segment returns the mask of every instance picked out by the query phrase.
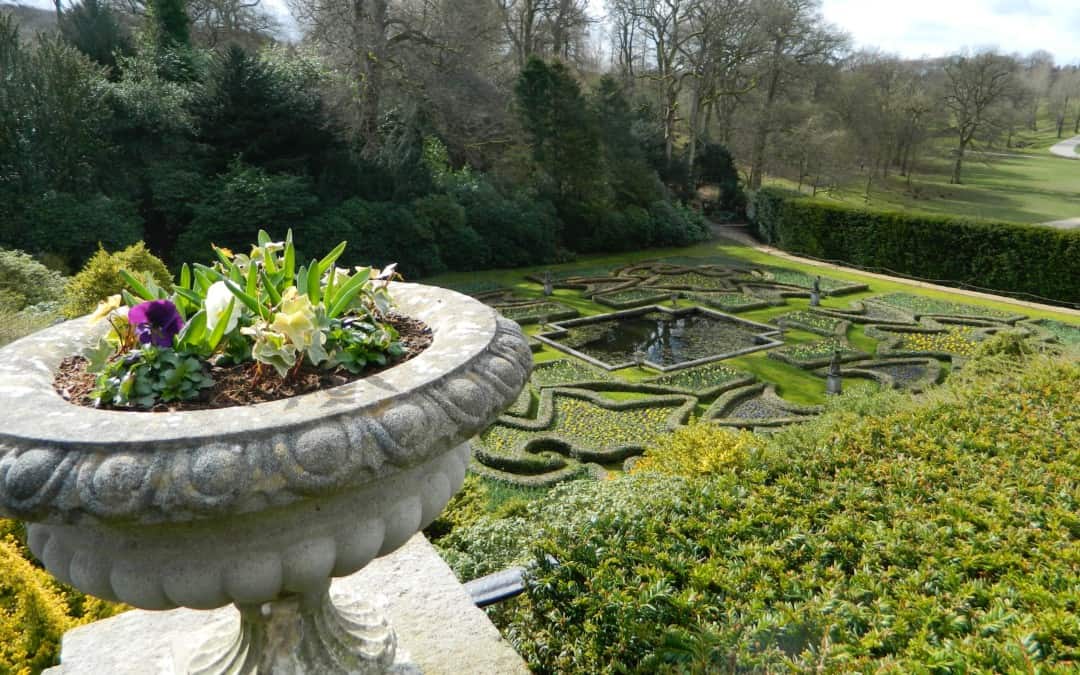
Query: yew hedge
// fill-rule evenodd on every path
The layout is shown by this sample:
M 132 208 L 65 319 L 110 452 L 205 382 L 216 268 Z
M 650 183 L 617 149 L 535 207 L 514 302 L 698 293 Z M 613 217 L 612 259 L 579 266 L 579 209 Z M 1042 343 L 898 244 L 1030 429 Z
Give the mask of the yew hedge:
M 970 220 L 945 216 L 867 210 L 800 197 L 797 193 L 766 187 L 752 196 L 751 220 L 760 239 L 789 252 L 871 268 L 891 270 L 905 275 L 1016 293 L 1026 293 L 1066 303 L 1080 303 L 1080 230 L 1060 230 L 1043 226 L 984 220 Z

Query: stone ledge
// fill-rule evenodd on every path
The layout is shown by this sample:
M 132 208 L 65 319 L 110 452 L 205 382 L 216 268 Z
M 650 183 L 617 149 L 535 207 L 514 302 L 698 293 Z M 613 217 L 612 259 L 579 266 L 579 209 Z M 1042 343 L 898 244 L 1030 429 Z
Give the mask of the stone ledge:
M 397 655 L 391 672 L 402 674 L 528 674 L 525 663 L 472 600 L 459 581 L 422 534 L 417 534 L 393 554 L 377 559 L 355 575 L 334 580 L 330 593 L 336 600 L 365 598 L 384 611 L 398 635 Z M 159 612 L 135 610 L 67 632 L 62 639 L 61 665 L 45 671 L 51 675 L 182 675 L 177 656 L 200 644 L 217 627 L 225 622 L 238 620 L 238 613 L 232 606 L 208 612 L 181 609 Z

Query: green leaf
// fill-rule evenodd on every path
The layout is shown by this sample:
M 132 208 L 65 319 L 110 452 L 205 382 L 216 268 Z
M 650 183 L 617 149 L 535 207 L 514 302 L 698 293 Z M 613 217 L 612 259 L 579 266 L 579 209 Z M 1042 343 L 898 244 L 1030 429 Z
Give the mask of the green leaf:
M 320 263 L 314 260 L 308 269 L 307 282 L 307 292 L 312 304 L 318 304 L 321 299 L 321 286 L 320 281 L 322 273 L 319 268 Z
M 222 249 L 216 246 L 212 247 L 219 260 L 222 264 L 224 269 L 230 274 L 236 267 L 235 263 L 226 255 Z
M 370 279 L 357 273 L 351 277 L 339 290 L 334 300 L 333 304 L 328 310 L 328 318 L 335 318 L 345 311 L 353 300 L 363 288 Z
M 207 324 L 207 318 L 204 310 L 199 310 L 185 325 L 177 337 L 175 343 L 178 349 L 188 348 L 197 349 L 202 346 L 206 332 Z
M 185 289 L 192 289 L 192 275 L 190 267 L 185 262 L 181 268 L 179 283 L 179 287 Z
M 86 369 L 88 373 L 97 374 L 104 371 L 109 359 L 116 351 L 116 347 L 103 336 L 95 346 L 89 347 L 83 350 L 82 355 L 88 362 Z
M 149 301 L 158 299 L 156 295 L 151 292 L 140 280 L 126 270 L 121 269 L 119 273 L 121 277 L 135 295 L 145 300 Z
M 295 275 L 295 249 L 293 243 L 293 236 L 291 228 L 287 231 L 285 243 L 284 258 L 284 270 L 285 278 L 289 284 L 293 282 Z
M 264 270 L 259 272 L 263 285 L 263 289 L 269 297 L 272 305 L 277 307 L 281 302 L 281 295 L 277 290 L 276 286 L 268 276 Z
M 258 302 L 255 298 L 248 294 L 237 284 L 231 280 L 225 280 L 225 284 L 229 289 L 250 311 L 266 320 L 270 320 L 269 310 Z
M 225 330 L 229 322 L 228 319 L 232 314 L 237 299 L 234 296 L 229 302 L 221 320 L 219 320 L 210 334 L 207 340 L 207 346 L 211 352 L 215 351 L 225 333 Z
M 180 287 L 174 288 L 174 293 L 178 298 L 196 307 L 200 307 L 204 299 L 201 295 L 194 291 Z
M 296 277 L 297 287 L 298 292 L 302 295 L 307 295 L 308 275 L 308 268 L 302 265 Z
M 276 254 L 268 249 L 264 249 L 263 260 L 264 266 L 267 271 L 275 274 L 278 270 L 276 259 Z
M 260 229 L 258 233 L 257 238 L 259 246 L 264 247 L 272 242 L 270 235 L 264 230 Z
M 253 263 L 248 267 L 245 291 L 248 295 L 255 297 L 258 293 L 258 273 L 257 266 Z
M 342 254 L 346 248 L 347 242 L 343 241 L 328 254 L 324 258 L 318 262 L 319 276 L 321 277 L 337 260 Z

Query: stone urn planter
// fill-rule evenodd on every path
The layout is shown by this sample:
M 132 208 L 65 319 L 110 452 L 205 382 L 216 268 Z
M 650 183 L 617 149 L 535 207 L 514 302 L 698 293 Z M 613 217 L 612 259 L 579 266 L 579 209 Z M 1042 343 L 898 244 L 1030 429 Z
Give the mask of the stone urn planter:
M 144 413 L 95 410 L 68 403 L 52 389 L 53 376 L 64 357 L 78 353 L 102 328 L 77 319 L 49 329 L 0 350 L 0 514 L 28 521 L 29 547 L 56 577 L 94 595 L 147 609 L 239 607 L 242 619 L 226 633 L 217 634 L 193 653 L 176 655 L 178 672 L 262 672 L 289 673 L 378 672 L 394 660 L 395 636 L 385 620 L 370 604 L 335 607 L 328 593 L 331 578 L 349 575 L 399 547 L 436 517 L 462 483 L 470 456 L 468 440 L 488 426 L 517 396 L 528 378 L 532 355 L 518 326 L 475 300 L 443 289 L 399 282 L 391 288 L 400 313 L 423 320 L 433 330 L 433 343 L 414 359 L 358 381 L 298 397 L 243 407 L 175 413 Z

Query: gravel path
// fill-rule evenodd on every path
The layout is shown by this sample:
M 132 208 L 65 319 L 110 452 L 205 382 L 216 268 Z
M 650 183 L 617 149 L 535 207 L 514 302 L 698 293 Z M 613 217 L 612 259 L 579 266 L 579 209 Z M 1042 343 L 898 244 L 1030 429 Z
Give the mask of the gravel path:
M 1076 149 L 1080 142 L 1080 136 L 1075 136 L 1071 138 L 1060 142 L 1054 145 L 1049 149 L 1051 153 L 1057 156 L 1075 160 L 1080 160 L 1080 154 L 1077 154 Z

